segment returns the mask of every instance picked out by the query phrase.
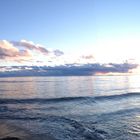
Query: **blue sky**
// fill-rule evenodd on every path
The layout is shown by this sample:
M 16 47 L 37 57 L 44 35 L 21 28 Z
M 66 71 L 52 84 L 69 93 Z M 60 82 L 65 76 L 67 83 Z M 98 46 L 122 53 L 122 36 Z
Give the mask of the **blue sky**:
M 73 47 L 78 46 L 84 43 L 90 42 L 94 39 L 95 33 L 95 25 L 94 4 L 93 0 L 65 0 L 31 0 L 27 1 L 23 0 L 11 0 L 13 1 L 5 0 L 1 0 L 0 9 L 0 18 L 3 19 L 1 23 L 0 29 L 2 33 L 1 38 L 12 40 L 28 39 L 34 42 L 46 45 L 52 48 L 59 48 Z
M 0 32 L 1 30 L 0 38 L 1 40 L 14 41 L 26 40 L 26 42 L 32 41 L 32 43 L 37 44 L 41 44 L 46 50 L 50 49 L 54 50 L 57 49 L 64 52 L 64 54 L 69 54 L 70 56 L 61 59 L 67 59 L 66 62 L 72 58 L 78 59 L 77 56 L 84 55 L 93 56 L 96 62 L 103 63 L 114 62 L 118 63 L 123 62 L 128 59 L 133 59 L 140 64 L 140 58 L 137 50 L 140 45 L 139 36 L 140 38 L 140 17 L 139 19 L 140 11 L 139 7 L 140 1 L 138 0 L 74 0 L 0 0 Z M 26 54 L 28 57 L 31 50 L 27 50 Z M 60 58 L 58 58 L 55 64 L 61 62 Z M 40 57 L 37 61 L 40 61 L 44 57 Z M 52 62 L 51 57 L 48 62 Z M 85 63 L 88 61 L 81 60 Z M 72 53 L 74 57 L 70 57 Z M 93 61 L 94 64 L 94 60 L 89 60 L 90 62 Z M 86 56 L 81 58 L 87 58 Z

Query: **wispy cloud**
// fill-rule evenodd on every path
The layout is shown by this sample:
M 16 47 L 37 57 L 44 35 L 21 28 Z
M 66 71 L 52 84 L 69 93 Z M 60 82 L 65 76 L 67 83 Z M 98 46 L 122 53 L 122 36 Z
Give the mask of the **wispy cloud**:
M 82 58 L 85 59 L 95 59 L 93 55 L 83 55 Z

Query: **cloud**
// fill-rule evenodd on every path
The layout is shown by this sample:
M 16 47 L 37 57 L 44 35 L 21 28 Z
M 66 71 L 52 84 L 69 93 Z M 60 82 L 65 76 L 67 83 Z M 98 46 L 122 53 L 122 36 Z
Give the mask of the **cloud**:
M 95 59 L 93 55 L 83 55 L 82 58 L 85 59 Z
M 46 47 L 42 45 L 33 43 L 32 41 L 20 40 L 22 41 L 11 41 L 12 44 L 17 47 L 22 47 L 27 49 L 36 51 L 41 53 L 45 55 L 50 55 L 48 54 L 52 53 L 56 56 L 60 56 L 64 54 L 65 53 L 57 49 L 55 50 L 50 51 L 46 49 Z
M 5 40 L 1 40 L 3 41 L 0 41 L 0 59 L 5 60 L 16 60 L 14 61 L 22 59 L 23 60 L 27 60 L 31 58 L 32 57 L 29 51 L 27 50 L 20 50 L 14 46 L 9 42 Z
M 99 73 L 105 74 L 106 73 L 126 73 L 130 72 L 130 70 L 134 69 L 139 65 L 135 64 L 124 63 L 122 64 L 117 64 L 113 63 L 109 64 L 101 64 L 98 63 L 94 64 L 86 64 L 77 66 L 73 64 L 74 65 L 70 64 L 52 67 L 48 66 L 39 66 L 41 67 L 33 66 L 24 66 L 20 67 L 19 66 L 9 67 L 0 67 L 0 74 L 1 78 L 3 76 L 79 76 L 84 75 L 86 76 L 91 75 L 95 75 Z
M 54 50 L 54 54 L 57 56 L 65 55 L 63 54 L 65 53 L 61 51 L 57 49 L 58 50 Z
M 1 62 L 3 60 L 10 61 L 14 61 L 20 63 L 26 61 L 27 63 L 27 61 L 31 63 L 38 62 L 39 62 L 41 58 L 44 62 L 48 59 L 49 60 L 50 60 L 52 56 L 58 57 L 65 54 L 63 52 L 57 49 L 58 50 L 49 50 L 45 48 L 47 47 L 38 44 L 32 43 L 34 42 L 24 40 L 18 41 L 14 41 L 0 40 L 0 58 Z
M 27 49 L 31 50 L 35 50 L 46 55 L 48 55 L 49 51 L 46 49 L 44 49 L 46 48 L 38 44 L 34 44 L 33 42 L 24 40 L 20 40 L 22 41 L 11 41 L 11 42 L 14 46 L 27 48 Z
M 65 54 L 61 51 L 57 49 L 56 50 L 52 50 L 48 49 L 44 46 L 38 44 L 32 43 L 34 42 L 24 40 L 18 41 L 13 41 L 1 40 L 0 43 L 0 62 L 4 62 L 5 61 L 7 63 L 2 63 L 0 68 L 0 76 L 32 76 L 32 75 L 36 76 L 40 76 L 42 75 L 46 76 L 50 76 L 81 75 L 92 75 L 96 74 L 117 73 L 128 73 L 132 70 L 136 68 L 137 68 L 138 65 L 130 61 L 128 61 L 124 63 L 116 64 L 118 63 L 111 63 L 103 64 L 97 63 L 94 56 L 92 54 L 88 55 L 79 55 L 81 56 L 67 55 Z M 16 66 L 12 67 L 11 65 L 13 65 L 16 64 Z M 10 64 L 11 67 L 9 69 L 9 64 Z M 8 64 L 5 67 L 4 64 Z

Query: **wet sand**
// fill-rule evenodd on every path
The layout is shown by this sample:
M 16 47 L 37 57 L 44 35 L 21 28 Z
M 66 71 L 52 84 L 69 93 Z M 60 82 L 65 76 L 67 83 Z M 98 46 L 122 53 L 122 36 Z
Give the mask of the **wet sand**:
M 0 140 L 55 140 L 55 139 L 47 134 L 42 134 L 44 135 L 40 134 L 41 135 L 37 134 L 32 134 L 26 130 L 23 129 L 16 126 L 17 125 L 10 124 L 6 122 L 0 122 Z

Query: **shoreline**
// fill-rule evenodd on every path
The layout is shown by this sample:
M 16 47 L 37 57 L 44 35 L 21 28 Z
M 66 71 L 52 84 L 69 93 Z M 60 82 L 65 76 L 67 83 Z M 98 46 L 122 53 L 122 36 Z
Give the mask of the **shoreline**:
M 53 137 L 47 134 L 33 134 L 23 128 L 21 128 L 13 124 L 7 123 L 9 122 L 0 121 L 0 140 L 56 140 Z

